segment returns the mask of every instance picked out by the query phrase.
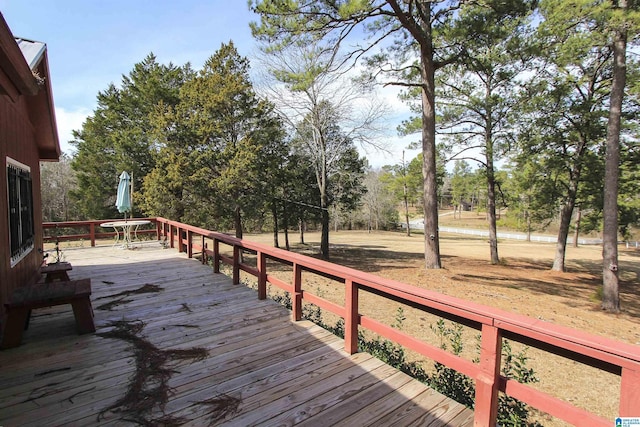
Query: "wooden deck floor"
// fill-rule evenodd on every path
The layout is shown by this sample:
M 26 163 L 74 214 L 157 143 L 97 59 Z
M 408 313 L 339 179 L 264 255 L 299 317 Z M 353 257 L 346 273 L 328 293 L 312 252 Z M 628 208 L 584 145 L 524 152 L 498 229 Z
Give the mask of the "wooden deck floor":
M 258 301 L 256 292 L 244 286 L 234 286 L 226 276 L 213 274 L 211 269 L 171 249 L 164 250 L 154 242 L 129 251 L 103 247 L 65 250 L 66 259 L 73 264 L 72 278 L 91 277 L 97 334 L 77 336 L 70 306 L 35 310 L 21 347 L 0 352 L 0 426 L 85 425 L 131 425 L 138 416 L 157 425 L 219 425 L 390 426 L 471 426 L 473 421 L 472 412 L 365 353 L 350 356 L 344 352 L 342 340 L 307 321 L 292 322 L 288 311 L 272 301 Z M 138 289 L 153 290 L 154 285 L 162 289 L 157 292 L 126 295 L 121 293 Z M 176 349 L 207 349 L 205 358 L 197 350 L 190 353 L 170 352 Z M 123 332 L 122 326 L 139 326 L 140 330 Z M 115 331 L 121 332 L 119 338 L 100 336 Z M 226 415 L 215 412 L 216 408 L 230 410 Z M 146 413 L 142 406 L 146 401 L 152 409 Z M 141 385 L 137 395 L 133 384 Z M 112 307 L 99 307 L 117 301 Z

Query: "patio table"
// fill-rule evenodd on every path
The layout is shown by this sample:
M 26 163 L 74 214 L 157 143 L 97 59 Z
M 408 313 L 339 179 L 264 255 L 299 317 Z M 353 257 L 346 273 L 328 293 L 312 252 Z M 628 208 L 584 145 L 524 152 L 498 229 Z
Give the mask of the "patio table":
M 128 249 L 132 242 L 131 233 L 133 228 L 133 236 L 134 240 L 137 240 L 137 231 L 139 226 L 148 224 L 151 222 L 148 220 L 125 220 L 121 221 L 114 221 L 102 223 L 99 225 L 104 228 L 113 228 L 116 233 L 116 238 L 113 246 L 117 246 L 121 238 L 120 233 L 122 233 L 122 237 L 123 243 L 122 247 Z

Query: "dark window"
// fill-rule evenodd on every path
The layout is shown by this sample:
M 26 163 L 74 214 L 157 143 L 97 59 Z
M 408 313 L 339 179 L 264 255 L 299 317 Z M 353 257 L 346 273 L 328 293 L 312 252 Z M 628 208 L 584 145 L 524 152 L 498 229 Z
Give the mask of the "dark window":
M 8 159 L 7 164 L 8 197 L 9 215 L 10 245 L 11 265 L 13 266 L 28 253 L 33 249 L 34 245 L 33 201 L 32 192 L 32 184 L 30 168 L 19 163 Z

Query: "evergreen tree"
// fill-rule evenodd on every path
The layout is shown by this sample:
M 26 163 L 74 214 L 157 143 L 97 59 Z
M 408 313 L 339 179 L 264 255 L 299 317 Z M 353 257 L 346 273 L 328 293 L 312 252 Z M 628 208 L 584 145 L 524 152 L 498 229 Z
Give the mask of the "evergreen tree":
M 398 213 L 397 209 L 398 201 L 398 193 L 394 194 L 394 189 L 397 189 L 397 179 L 387 167 L 380 170 L 369 170 L 365 177 L 364 183 L 367 189 L 366 193 L 363 197 L 363 203 L 362 212 L 363 220 L 369 231 L 373 230 L 388 229 L 395 227 L 398 221 Z
M 438 131 L 454 153 L 454 158 L 475 159 L 482 169 L 486 182 L 490 255 L 492 264 L 499 263 L 497 236 L 496 209 L 497 188 L 495 163 L 508 153 L 514 139 L 512 132 L 519 81 L 527 70 L 525 37 L 529 16 L 536 1 L 510 1 L 499 10 L 470 5 L 462 10 L 458 25 L 446 34 L 453 40 L 459 37 L 458 33 L 468 31 L 467 27 L 483 23 L 477 32 L 478 36 L 465 42 L 465 54 L 462 60 L 450 67 L 449 71 L 438 80 L 438 110 L 441 114 L 439 118 Z M 466 153 L 475 149 L 480 150 L 480 159 Z
M 463 160 L 456 160 L 450 179 L 452 203 L 454 207 L 454 220 L 457 210 L 460 219 L 465 203 L 470 205 L 473 198 L 473 173 L 468 163 Z
M 76 153 L 72 162 L 72 168 L 76 171 L 78 182 L 78 189 L 72 193 L 76 201 L 80 215 L 85 218 L 107 218 L 116 217 L 115 200 L 120 172 L 127 170 L 133 176 L 135 189 L 140 189 L 145 176 L 155 167 L 156 140 L 153 136 L 153 126 L 150 116 L 158 104 L 174 105 L 177 103 L 179 90 L 188 73 L 188 66 L 180 68 L 171 64 L 165 65 L 158 64 L 154 55 L 150 54 L 141 62 L 136 64 L 128 75 L 123 75 L 120 88 L 113 84 L 97 95 L 98 106 L 79 131 L 74 131 L 74 140 L 70 142 L 76 147 Z M 142 211 L 138 204 L 138 194 L 134 193 L 134 216 Z
M 243 219 L 259 217 L 270 198 L 270 180 L 274 178 L 273 170 L 279 168 L 286 152 L 281 124 L 270 103 L 257 97 L 249 77 L 249 61 L 239 55 L 232 42 L 223 46 L 206 61 L 202 69 L 181 87 L 178 105 L 159 111 L 155 121 L 158 130 L 169 130 L 160 152 L 166 160 L 159 165 L 170 166 L 168 170 L 160 169 L 149 176 L 144 188 L 155 190 L 147 201 L 147 206 L 162 206 L 164 196 L 161 191 L 165 183 L 170 183 L 169 189 L 182 200 L 173 210 L 185 222 L 213 229 L 234 229 L 237 237 L 243 236 Z
M 548 206 L 548 217 L 557 216 L 556 206 L 560 206 L 560 221 L 553 270 L 564 271 L 567 240 L 570 229 L 570 223 L 582 183 L 586 181 L 600 181 L 602 177 L 586 175 L 590 171 L 596 172 L 598 168 L 586 168 L 587 164 L 596 160 L 606 129 L 606 104 L 611 74 L 610 49 L 606 47 L 583 46 L 583 50 L 578 54 L 572 51 L 571 43 L 563 38 L 557 39 L 560 35 L 551 22 L 545 22 L 539 27 L 538 36 L 543 44 L 540 48 L 541 58 L 538 71 L 532 79 L 526 95 L 525 117 L 529 122 L 523 127 L 528 130 L 520 137 L 523 144 L 520 160 L 544 164 L 554 184 L 553 190 L 556 200 Z M 553 13 L 547 10 L 546 15 Z

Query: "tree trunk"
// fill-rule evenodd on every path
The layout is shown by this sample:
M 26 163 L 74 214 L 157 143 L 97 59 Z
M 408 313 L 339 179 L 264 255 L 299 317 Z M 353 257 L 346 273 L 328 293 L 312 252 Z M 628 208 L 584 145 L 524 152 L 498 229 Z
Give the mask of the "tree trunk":
M 554 271 L 565 271 L 565 263 L 566 247 L 570 228 L 570 224 L 577 197 L 582 167 L 581 162 L 582 157 L 586 149 L 586 142 L 583 138 L 579 143 L 575 153 L 576 163 L 573 170 L 569 170 L 569 181 L 567 184 L 567 194 L 565 202 L 561 209 L 560 218 L 560 223 L 556 247 L 556 253 L 552 269 Z
M 437 269 L 441 268 L 439 248 L 438 215 L 436 169 L 435 120 L 435 88 L 433 50 L 430 42 L 427 46 L 421 46 L 422 78 L 422 141 L 423 163 L 422 167 L 424 190 L 424 224 L 425 246 L 425 265 L 427 269 Z M 430 27 L 427 34 L 431 34 Z
M 577 206 L 575 225 L 574 240 L 573 245 L 576 249 L 579 245 L 579 236 L 580 228 L 581 214 L 581 210 L 580 206 Z
M 487 177 L 488 199 L 488 208 L 487 210 L 489 226 L 489 240 L 490 250 L 491 264 L 499 264 L 497 230 L 496 206 L 495 199 L 495 180 L 493 168 L 493 163 L 487 165 Z
M 565 264 L 566 246 L 569 232 L 569 228 L 575 202 L 575 196 L 570 195 L 561 209 L 560 222 L 556 247 L 556 252 L 553 265 L 552 270 L 561 272 L 565 271 Z
M 490 109 L 487 114 L 487 119 L 485 134 L 485 148 L 486 168 L 487 190 L 487 217 L 489 225 L 489 240 L 491 264 L 499 264 L 497 233 L 495 191 L 495 181 L 494 160 L 492 134 L 492 127 L 493 127 Z M 488 101 L 491 96 L 491 88 L 487 86 L 486 96 Z
M 528 210 L 526 212 L 525 210 L 526 219 L 527 235 L 526 240 L 527 242 L 531 242 L 531 217 Z
M 411 237 L 411 233 L 408 208 L 408 204 L 407 187 L 405 182 L 404 187 L 404 203 L 405 215 L 405 219 L 407 230 L 407 237 Z
M 241 208 L 238 206 L 236 206 L 234 212 L 234 214 L 235 236 L 240 239 L 242 239 L 243 235 L 242 225 Z
M 305 231 L 305 223 L 304 218 L 301 218 L 299 221 L 299 243 L 302 245 L 306 244 L 305 243 L 304 235 Z
M 289 212 L 287 208 L 287 201 L 283 202 L 283 225 L 285 241 L 285 246 L 286 250 L 290 250 L 289 238 L 288 233 L 288 218 Z
M 403 150 L 402 159 L 402 163 L 403 185 L 403 199 L 404 203 L 405 219 L 407 230 L 407 237 L 411 237 L 411 232 L 409 219 L 408 204 L 408 200 L 407 177 L 407 173 L 405 163 L 405 154 Z
M 274 247 L 279 248 L 278 229 L 278 220 L 277 207 L 277 203 L 274 199 L 272 202 L 272 206 L 273 228 L 273 243 Z
M 321 241 L 320 254 L 323 259 L 328 260 L 329 258 L 329 240 L 330 222 L 330 218 L 328 208 L 328 198 L 325 190 L 321 195 Z
M 618 251 L 617 244 L 618 220 L 618 206 L 617 202 L 620 155 L 619 141 L 621 125 L 621 114 L 624 91 L 626 83 L 626 46 L 627 36 L 626 31 L 621 27 L 615 34 L 613 46 L 614 65 L 606 143 L 603 221 L 603 295 L 602 308 L 607 311 L 620 312 L 619 287 Z M 618 0 L 618 7 L 624 10 L 628 8 L 628 0 Z
M 238 206 L 236 206 L 234 213 L 235 230 L 235 234 L 237 238 L 242 239 L 243 237 L 242 221 L 241 212 L 241 208 Z M 243 263 L 243 252 L 241 249 L 239 256 L 239 262 Z
M 290 249 L 290 244 L 288 232 L 288 229 L 285 228 L 284 231 L 285 244 L 285 248 L 288 252 Z

